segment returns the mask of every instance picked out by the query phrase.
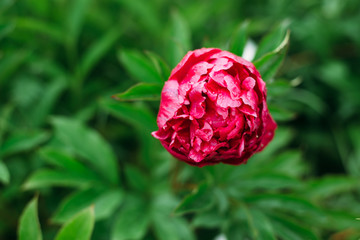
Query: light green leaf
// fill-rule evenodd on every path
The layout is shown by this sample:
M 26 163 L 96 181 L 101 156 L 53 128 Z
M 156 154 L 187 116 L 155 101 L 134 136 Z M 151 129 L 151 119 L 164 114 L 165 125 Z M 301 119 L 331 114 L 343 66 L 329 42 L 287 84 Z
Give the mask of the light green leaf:
M 90 4 L 91 0 L 79 0 L 75 1 L 72 1 L 69 8 L 67 17 L 65 17 L 66 21 L 66 35 L 64 35 L 68 37 L 69 44 L 71 45 L 75 44 L 80 33 L 85 13 L 87 9 Z
M 24 182 L 23 188 L 27 190 L 31 189 L 35 189 L 45 187 L 55 186 L 74 187 L 79 188 L 83 187 L 96 185 L 100 185 L 100 183 L 93 179 L 91 179 L 86 176 L 81 176 L 75 173 L 64 172 L 55 170 L 49 170 L 45 169 L 43 170 L 39 170 L 33 173 L 25 183 Z
M 178 11 L 175 10 L 171 12 L 170 33 L 169 37 L 171 41 L 168 41 L 168 45 L 167 52 L 171 67 L 175 67 L 189 50 L 192 48 L 191 43 L 191 33 L 188 26 L 186 21 L 181 15 Z
M 270 110 L 271 115 L 276 122 L 283 122 L 290 121 L 296 118 L 296 113 L 294 112 L 292 112 L 277 105 L 273 104 L 272 104 L 268 106 L 269 112 Z
M 161 57 L 156 54 L 152 52 L 146 51 L 146 54 L 152 62 L 159 73 L 162 76 L 163 80 L 164 81 L 165 81 L 169 78 L 171 71 L 167 63 Z
M 152 215 L 152 222 L 155 234 L 158 240 L 166 240 L 170 239 L 175 240 L 194 240 L 195 238 L 192 231 L 185 220 L 181 218 L 170 215 L 160 213 L 156 213 Z
M 77 121 L 60 117 L 52 118 L 52 122 L 55 128 L 55 135 L 70 149 L 77 154 L 83 157 L 91 163 L 102 176 L 109 181 L 114 184 L 118 184 L 118 173 L 117 162 L 116 157 L 109 144 L 95 131 L 87 127 L 81 123 Z
M 132 125 L 141 129 L 145 129 L 149 131 L 153 131 L 157 129 L 156 120 L 152 113 L 148 109 L 141 105 L 137 105 L 117 102 L 116 101 L 103 100 L 100 105 L 106 110 L 116 117 L 127 122 Z
M 68 240 L 72 239 L 81 240 L 90 240 L 94 225 L 95 220 L 94 219 L 94 209 L 93 207 L 89 207 L 75 216 L 66 223 L 61 229 L 57 235 L 55 239 L 56 240 Z
M 249 23 L 250 22 L 246 21 L 242 23 L 238 26 L 238 27 L 233 34 L 233 35 L 230 40 L 229 47 L 229 51 L 234 54 L 240 56 L 242 56 L 246 43 L 247 39 L 247 31 Z
M 252 232 L 253 239 L 262 240 L 275 240 L 276 238 L 274 229 L 271 223 L 267 217 L 261 212 L 255 209 L 250 208 L 252 209 L 248 209 L 248 213 L 247 211 L 249 222 L 250 220 L 249 225 L 252 225 L 252 229 L 251 234 Z
M 282 63 L 285 57 L 289 43 L 289 40 L 290 32 L 288 31 L 285 36 L 283 40 L 276 49 L 271 52 L 268 53 L 263 56 L 255 61 L 254 60 L 254 64 L 261 75 L 263 80 L 266 82 L 270 80 L 275 75 Z
M 147 58 L 142 54 L 139 52 L 131 50 L 122 50 L 118 52 L 118 57 L 121 62 L 125 68 L 133 78 L 140 82 L 151 83 L 163 83 L 162 77 L 156 69 L 153 63 Z
M 103 193 L 103 191 L 98 189 L 90 188 L 91 189 L 77 191 L 73 194 L 72 194 L 63 200 L 53 216 L 51 220 L 55 223 L 63 223 L 69 221 L 72 217 L 85 208 L 86 208 L 95 203 L 96 199 Z
M 121 33 L 118 28 L 109 31 L 96 42 L 91 46 L 83 58 L 80 64 L 81 74 L 82 72 L 82 77 L 86 76 L 87 74 L 102 57 L 104 56 L 120 37 Z
M 0 182 L 5 183 L 3 184 L 8 184 L 10 180 L 10 175 L 7 167 L 0 159 Z
M 265 172 L 260 172 L 256 174 L 251 174 L 250 176 L 242 178 L 242 180 L 237 186 L 239 190 L 243 189 L 244 190 L 248 189 L 252 190 L 257 189 L 266 189 L 268 190 L 273 189 L 271 190 L 278 189 L 295 189 L 300 187 L 301 183 L 297 179 L 284 174 L 281 174 L 267 171 Z
M 145 203 L 142 199 L 128 195 L 125 202 L 116 218 L 115 222 L 112 229 L 111 240 L 117 240 L 138 239 L 142 239 L 146 233 L 148 228 L 149 222 L 149 216 L 147 213 L 147 207 Z
M 288 35 L 287 30 L 289 26 L 290 22 L 289 20 L 285 20 L 271 31 L 271 32 L 262 39 L 258 46 L 254 61 L 256 61 L 261 58 L 268 53 L 276 51 L 279 47 L 286 37 L 285 35 Z
M 37 211 L 37 197 L 35 197 L 26 207 L 21 216 L 19 222 L 18 235 L 18 239 L 21 240 L 42 240 L 42 235 L 38 218 Z
M 146 100 L 158 100 L 160 99 L 161 91 L 163 86 L 159 84 L 141 83 L 138 84 L 133 86 L 126 91 L 122 93 L 116 94 L 112 97 L 117 100 L 121 101 L 125 101 Z
M 175 210 L 176 215 L 177 214 L 183 214 L 187 213 L 203 211 L 210 208 L 214 203 L 214 200 L 213 195 L 210 190 L 208 185 L 204 184 L 200 184 L 198 188 L 194 190 L 194 192 L 185 197 L 183 200 Z
M 95 205 L 95 215 L 97 220 L 105 219 L 113 215 L 116 209 L 117 208 L 122 204 L 124 196 L 123 192 L 119 190 L 111 190 L 103 194 L 96 200 Z
M 14 134 L 5 141 L 0 147 L 0 156 L 8 155 L 17 153 L 29 150 L 36 147 L 47 140 L 50 136 L 47 132 L 41 131 L 38 131 L 34 132 L 18 132 Z
M 225 221 L 226 219 L 216 211 L 210 210 L 211 211 L 200 212 L 195 215 L 193 219 L 191 224 L 195 227 L 212 228 L 217 228 L 221 226 Z

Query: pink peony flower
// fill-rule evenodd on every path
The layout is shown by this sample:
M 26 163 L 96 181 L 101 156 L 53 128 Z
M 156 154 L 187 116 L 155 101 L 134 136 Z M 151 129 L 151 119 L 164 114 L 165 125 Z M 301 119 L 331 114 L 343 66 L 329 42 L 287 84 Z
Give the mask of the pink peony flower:
M 189 52 L 173 70 L 162 91 L 160 107 L 157 119 L 159 130 L 152 133 L 173 156 L 189 164 L 201 167 L 222 162 L 228 164 L 238 165 L 246 162 L 253 154 L 262 150 L 272 139 L 277 126 L 269 113 L 266 102 L 266 91 L 264 82 L 253 64 L 229 52 L 211 48 L 203 48 Z

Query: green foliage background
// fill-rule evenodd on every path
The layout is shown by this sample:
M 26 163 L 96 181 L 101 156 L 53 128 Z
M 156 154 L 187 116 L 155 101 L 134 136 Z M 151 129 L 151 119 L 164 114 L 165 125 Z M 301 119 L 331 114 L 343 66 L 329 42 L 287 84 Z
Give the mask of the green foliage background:
M 172 1 L 156 0 L 0 0 L 0 239 L 109 239 L 113 240 L 126 239 L 213 239 L 221 237 L 230 239 L 360 239 L 360 190 L 359 186 L 360 174 L 360 2 L 356 0 L 254 0 L 250 1 L 196 0 Z M 267 83 L 269 108 L 279 126 L 273 141 L 263 152 L 255 155 L 246 165 L 236 166 L 219 165 L 201 168 L 192 167 L 173 159 L 149 133 L 155 130 L 159 92 L 170 71 L 188 50 L 203 47 L 218 47 L 242 55 L 245 44 L 249 39 L 258 46 L 254 61 Z M 287 29 L 291 33 L 289 43 L 286 38 Z M 121 102 L 113 100 L 110 96 L 115 95 Z

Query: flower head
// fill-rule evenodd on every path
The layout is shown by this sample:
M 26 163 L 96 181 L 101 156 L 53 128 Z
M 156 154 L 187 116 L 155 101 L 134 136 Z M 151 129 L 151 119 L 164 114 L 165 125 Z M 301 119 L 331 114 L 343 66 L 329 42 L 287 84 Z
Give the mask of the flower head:
M 203 48 L 189 52 L 173 70 L 162 91 L 160 107 L 157 119 L 158 131 L 152 133 L 173 156 L 191 165 L 202 166 L 215 164 L 220 162 L 237 165 L 245 162 L 255 153 L 262 150 L 272 139 L 277 126 L 269 113 L 266 102 L 266 91 L 264 82 L 253 64 L 229 52 L 213 48 Z

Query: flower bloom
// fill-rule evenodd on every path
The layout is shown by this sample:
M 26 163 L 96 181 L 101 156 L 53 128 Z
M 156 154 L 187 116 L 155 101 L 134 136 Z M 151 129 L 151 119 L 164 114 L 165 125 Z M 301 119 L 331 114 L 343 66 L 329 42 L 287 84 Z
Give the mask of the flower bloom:
M 221 162 L 236 165 L 244 163 L 255 153 L 261 151 L 272 139 L 277 126 L 267 109 L 265 83 L 253 64 L 229 52 L 213 48 L 203 48 L 194 51 L 190 51 L 172 71 L 162 90 L 160 107 L 157 119 L 159 130 L 152 133 L 173 156 L 189 164 L 201 167 Z

